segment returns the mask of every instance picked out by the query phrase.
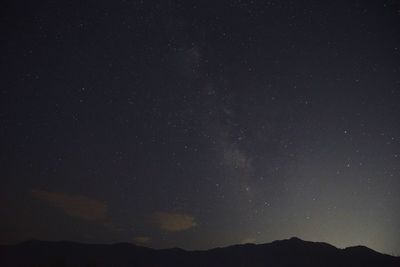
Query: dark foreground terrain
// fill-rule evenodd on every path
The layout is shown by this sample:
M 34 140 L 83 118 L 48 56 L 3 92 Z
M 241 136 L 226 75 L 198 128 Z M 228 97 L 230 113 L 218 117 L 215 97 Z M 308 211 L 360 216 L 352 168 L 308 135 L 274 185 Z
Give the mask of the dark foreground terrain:
M 135 266 L 139 267 L 174 266 L 246 266 L 250 267 L 255 266 L 351 266 L 400 266 L 400 257 L 395 257 L 379 253 L 363 246 L 350 247 L 345 249 L 339 249 L 331 245 L 323 243 L 304 241 L 296 238 L 285 240 L 275 241 L 271 243 L 258 245 L 251 244 L 239 245 L 202 251 L 187 251 L 180 249 L 155 250 L 126 243 L 122 243 L 110 245 L 88 244 L 69 242 L 57 242 L 29 241 L 16 245 L 0 246 L 0 266 L 39 266 L 43 267 L 50 266 Z

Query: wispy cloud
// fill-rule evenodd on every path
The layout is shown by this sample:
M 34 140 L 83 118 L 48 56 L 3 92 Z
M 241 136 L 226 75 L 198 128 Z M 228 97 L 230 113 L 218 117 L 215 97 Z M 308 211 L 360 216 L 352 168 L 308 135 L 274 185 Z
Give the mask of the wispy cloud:
M 162 230 L 170 232 L 177 232 L 187 230 L 196 226 L 197 224 L 194 217 L 190 215 L 181 213 L 163 212 L 156 212 L 153 217 L 154 219 L 155 224 Z
M 61 209 L 69 216 L 78 218 L 86 220 L 95 221 L 106 223 L 107 221 L 107 207 L 105 203 L 94 199 L 89 198 L 85 196 L 77 195 L 69 195 L 64 193 L 58 192 L 50 192 L 42 190 L 32 190 L 31 192 L 32 196 L 42 201 L 51 206 Z

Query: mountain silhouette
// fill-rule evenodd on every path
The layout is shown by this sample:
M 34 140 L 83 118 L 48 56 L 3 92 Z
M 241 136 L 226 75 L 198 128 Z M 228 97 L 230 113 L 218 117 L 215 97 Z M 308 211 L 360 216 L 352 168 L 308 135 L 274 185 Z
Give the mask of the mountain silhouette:
M 390 266 L 400 266 L 400 257 L 396 257 L 379 253 L 364 246 L 358 246 L 339 249 L 327 243 L 305 241 L 294 237 L 289 239 L 276 241 L 264 244 L 248 244 L 238 245 L 201 251 L 188 251 L 178 248 L 157 250 L 126 243 L 120 243 L 108 245 L 104 244 L 86 244 L 66 241 L 52 242 L 33 240 L 14 245 L 0 245 L 0 266 L 30 266 L 34 267 L 61 266 L 120 266 L 153 267 L 192 266 L 196 267 L 205 266 L 255 267 L 262 266 L 278 267 L 285 266 L 363 266 L 377 266 L 381 267 Z

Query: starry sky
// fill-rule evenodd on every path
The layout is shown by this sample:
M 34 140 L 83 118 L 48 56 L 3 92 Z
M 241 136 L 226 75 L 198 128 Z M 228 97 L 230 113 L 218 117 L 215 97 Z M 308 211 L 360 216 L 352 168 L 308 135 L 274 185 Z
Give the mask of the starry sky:
M 2 4 L 2 37 L 1 48 L 2 84 L 0 94 L 0 218 L 0 243 L 17 243 L 28 239 L 69 240 L 92 243 L 130 242 L 155 248 L 178 247 L 189 249 L 203 249 L 240 243 L 263 243 L 294 236 L 307 240 L 328 242 L 339 247 L 364 245 L 384 253 L 400 255 L 400 7 L 397 1 L 272 1 L 116 1 L 9 1 Z

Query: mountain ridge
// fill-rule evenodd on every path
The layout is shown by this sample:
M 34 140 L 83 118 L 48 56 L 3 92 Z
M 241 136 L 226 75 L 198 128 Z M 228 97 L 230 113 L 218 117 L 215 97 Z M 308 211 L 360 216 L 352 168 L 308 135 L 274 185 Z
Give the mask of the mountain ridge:
M 276 241 L 260 244 L 239 244 L 205 250 L 185 250 L 180 248 L 156 249 L 140 246 L 130 243 L 100 244 L 90 244 L 71 241 L 52 241 L 28 240 L 18 244 L 0 246 L 0 266 L 127 266 L 157 266 L 161 267 L 178 266 L 268 266 L 377 266 L 400 266 L 400 257 L 380 253 L 364 246 L 354 246 L 341 249 L 328 243 L 320 242 L 306 241 L 296 237 Z

